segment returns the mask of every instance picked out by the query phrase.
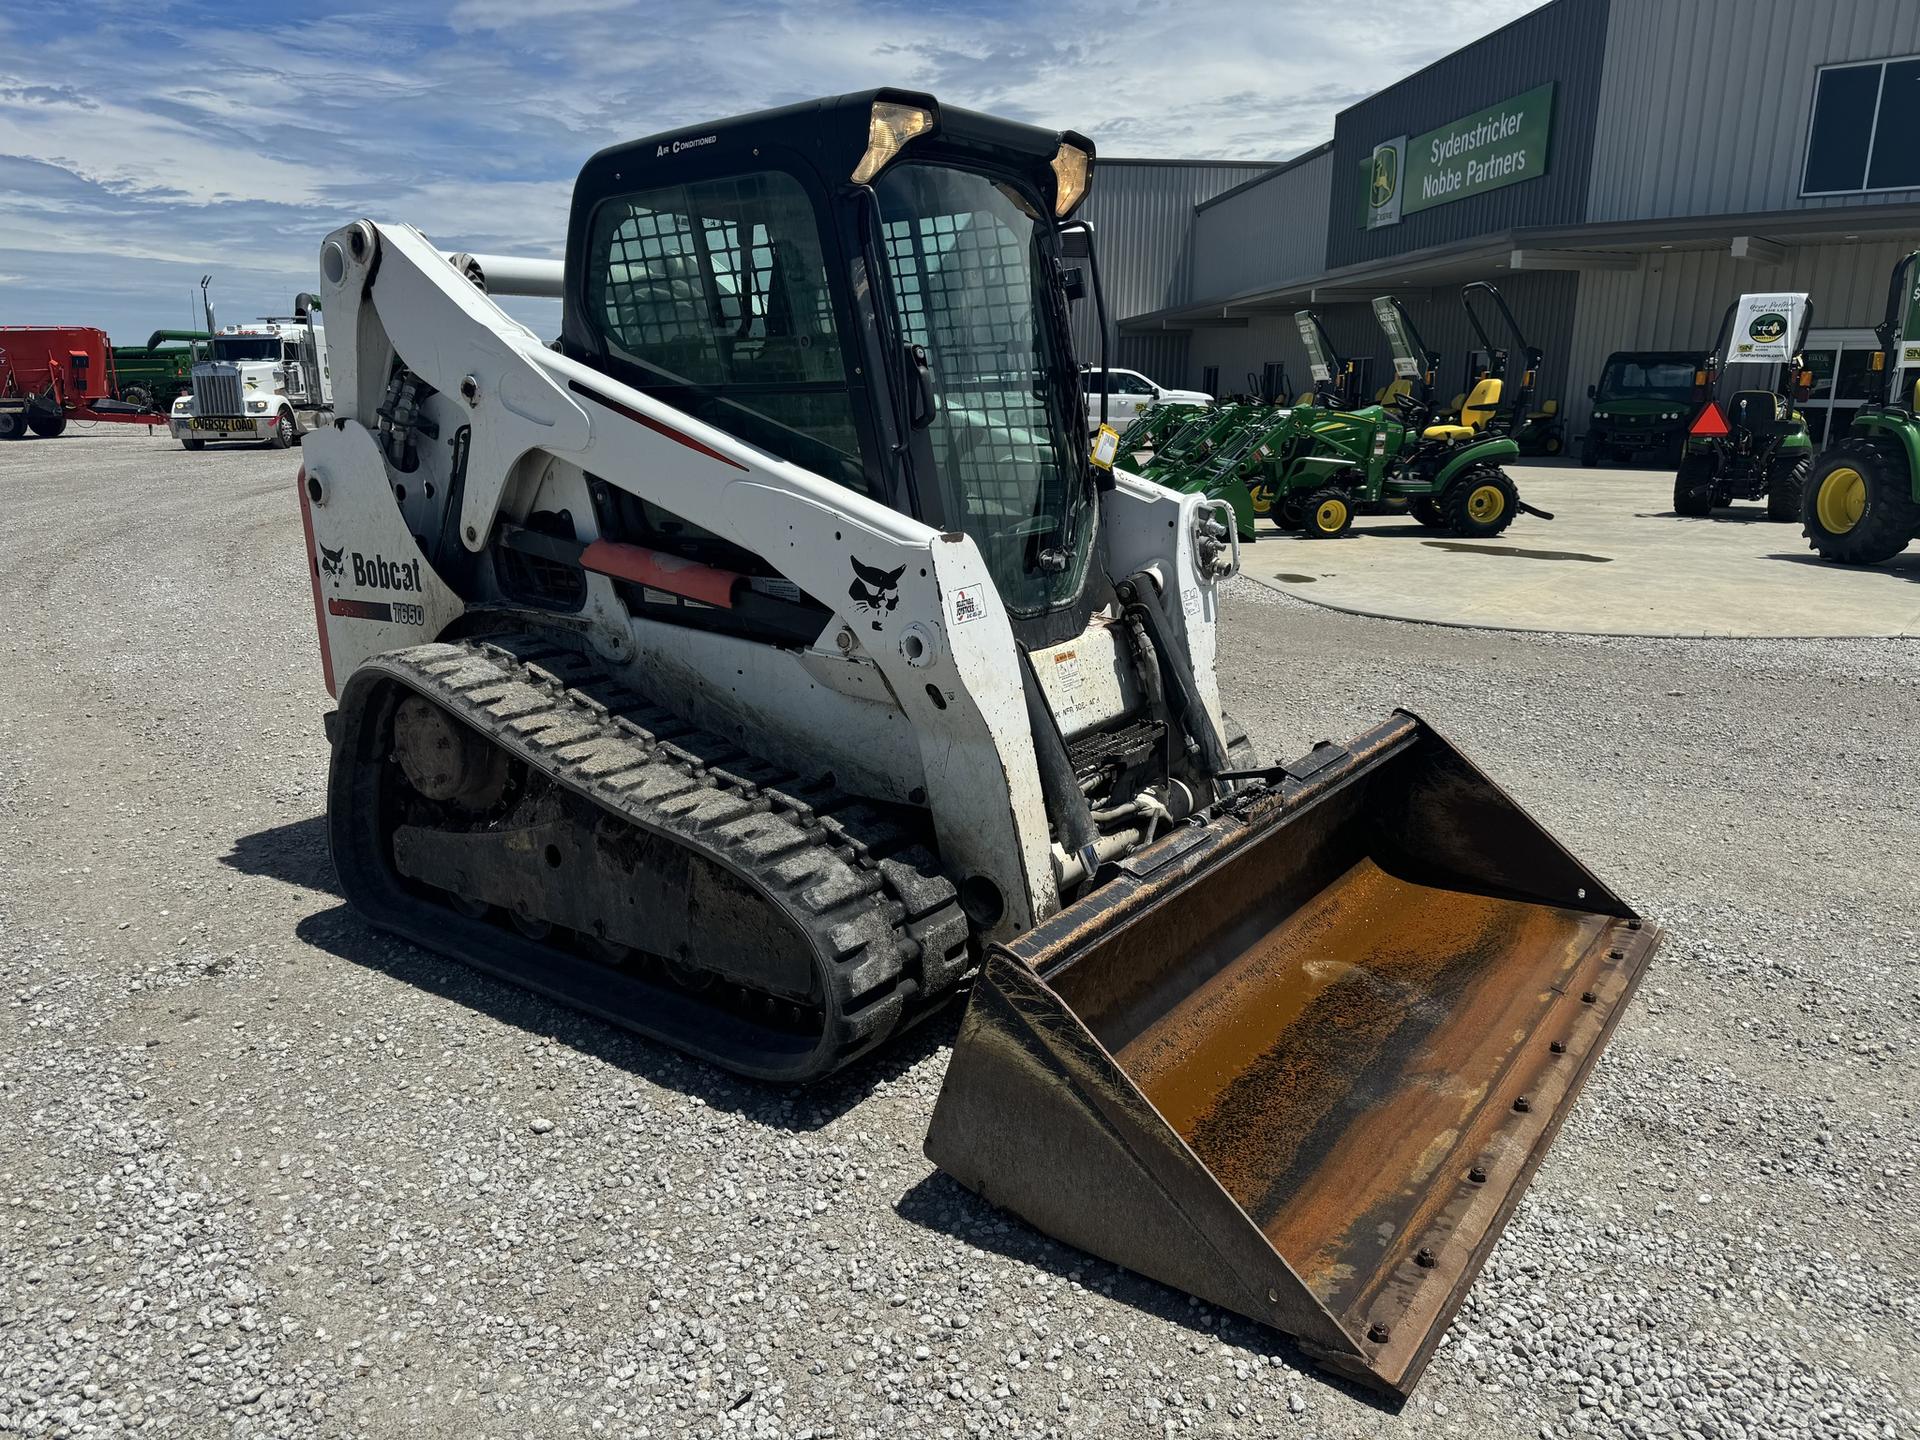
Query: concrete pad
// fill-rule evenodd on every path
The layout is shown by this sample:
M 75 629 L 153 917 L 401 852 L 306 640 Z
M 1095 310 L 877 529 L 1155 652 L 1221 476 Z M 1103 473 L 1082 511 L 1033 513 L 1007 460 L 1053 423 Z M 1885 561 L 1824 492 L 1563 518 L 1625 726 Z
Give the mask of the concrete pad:
M 1586 634 L 1661 636 L 1886 637 L 1920 635 L 1920 543 L 1881 567 L 1831 566 L 1814 556 L 1797 524 L 1768 522 L 1759 503 L 1728 507 L 1705 519 L 1687 519 L 1672 512 L 1672 472 L 1581 467 L 1572 462 L 1544 462 L 1509 467 L 1524 499 L 1556 515 L 1552 522 L 1523 514 L 1495 540 L 1469 541 L 1439 534 L 1403 517 L 1364 517 L 1340 540 L 1308 539 L 1262 523 L 1257 542 L 1242 549 L 1246 575 L 1308 602 L 1356 614 L 1451 625 Z

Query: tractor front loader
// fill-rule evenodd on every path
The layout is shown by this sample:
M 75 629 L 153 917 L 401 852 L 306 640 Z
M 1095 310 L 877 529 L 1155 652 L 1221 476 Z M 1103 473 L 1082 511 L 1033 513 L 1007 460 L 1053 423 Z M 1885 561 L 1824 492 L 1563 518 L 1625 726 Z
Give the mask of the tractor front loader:
M 970 996 L 926 1148 L 959 1182 L 1051 1234 L 1294 1335 L 1320 1363 L 1387 1393 L 1409 1392 L 1602 1050 L 1658 936 L 1432 728 L 1410 714 L 1267 769 L 1220 707 L 1215 652 L 1220 585 L 1236 568 L 1230 507 L 1148 483 L 1089 457 L 1061 234 L 1096 173 L 1087 139 L 942 106 L 929 94 L 883 89 L 695 127 L 602 151 L 577 178 L 564 261 L 458 266 L 414 228 L 357 220 L 326 237 L 319 259 L 336 400 L 334 423 L 308 437 L 299 493 L 331 712 L 328 835 L 346 897 L 369 922 L 753 1078 L 803 1084 L 857 1060 L 954 995 Z M 563 295 L 563 332 L 554 348 L 502 312 L 491 291 Z

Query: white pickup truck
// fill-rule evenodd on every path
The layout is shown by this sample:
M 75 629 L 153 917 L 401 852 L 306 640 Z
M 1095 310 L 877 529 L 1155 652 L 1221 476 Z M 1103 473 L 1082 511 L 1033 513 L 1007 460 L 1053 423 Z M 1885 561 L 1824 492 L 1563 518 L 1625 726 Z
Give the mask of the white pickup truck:
M 1090 434 L 1100 424 L 1100 385 L 1105 378 L 1108 398 L 1108 424 L 1121 431 L 1143 412 L 1160 404 L 1173 403 L 1211 405 L 1213 397 L 1202 392 L 1177 389 L 1161 385 L 1136 371 L 1113 369 L 1104 372 L 1088 368 L 1081 373 Z

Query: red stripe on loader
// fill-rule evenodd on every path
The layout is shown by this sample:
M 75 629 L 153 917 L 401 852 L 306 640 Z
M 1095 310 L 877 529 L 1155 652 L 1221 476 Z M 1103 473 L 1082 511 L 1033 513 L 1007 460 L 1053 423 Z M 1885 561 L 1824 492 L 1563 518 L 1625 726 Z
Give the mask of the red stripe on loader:
M 740 574 L 643 547 L 597 539 L 586 547 L 579 560 L 583 568 L 618 579 L 644 585 L 721 608 L 732 608 L 735 588 L 745 578 Z
M 309 567 L 314 609 L 325 687 L 330 695 L 337 696 L 326 614 L 321 587 L 320 570 L 312 523 L 306 472 L 303 465 L 298 472 L 297 488 Z

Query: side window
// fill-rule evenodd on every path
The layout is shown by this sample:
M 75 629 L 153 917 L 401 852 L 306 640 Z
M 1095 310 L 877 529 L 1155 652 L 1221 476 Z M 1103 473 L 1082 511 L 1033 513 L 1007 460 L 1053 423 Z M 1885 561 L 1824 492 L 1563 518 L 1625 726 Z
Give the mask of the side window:
M 1148 396 L 1153 394 L 1153 387 L 1150 381 L 1136 374 L 1128 373 L 1121 377 L 1121 392 L 1137 396 Z
M 1817 73 L 1801 193 L 1808 196 L 1920 188 L 1920 153 L 1911 140 L 1920 122 L 1920 58 L 1826 66 Z
M 614 357 L 641 369 L 638 385 L 763 448 L 855 488 L 865 489 L 825 255 L 813 204 L 797 179 L 779 172 L 760 172 L 661 188 L 608 200 L 596 212 L 591 233 L 587 308 Z

